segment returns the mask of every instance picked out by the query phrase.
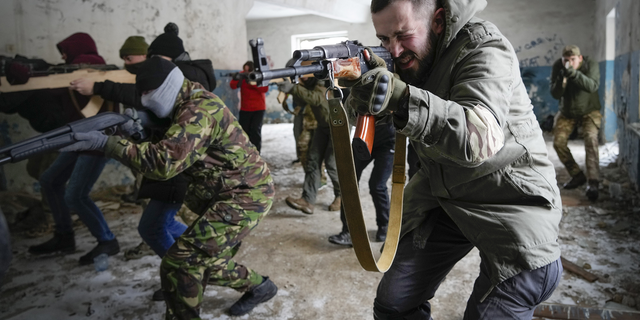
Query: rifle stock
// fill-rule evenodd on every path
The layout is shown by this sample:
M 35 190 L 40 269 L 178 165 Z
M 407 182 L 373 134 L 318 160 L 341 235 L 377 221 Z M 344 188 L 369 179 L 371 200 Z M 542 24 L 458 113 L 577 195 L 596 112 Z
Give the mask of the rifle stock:
M 252 51 L 255 70 L 249 74 L 249 80 L 254 81 L 260 86 L 264 86 L 270 80 L 276 78 L 291 78 L 295 83 L 300 76 L 311 74 L 320 79 L 343 78 L 351 80 L 356 79 L 369 70 L 367 54 L 364 46 L 357 41 L 346 41 L 339 44 L 319 46 L 306 50 L 295 50 L 292 58 L 285 68 L 269 70 L 268 60 L 263 46 L 264 42 L 262 38 L 257 39 L 249 41 Z M 356 126 L 356 135 L 353 141 L 355 155 L 360 159 L 370 159 L 375 132 L 374 128 L 375 122 L 373 116 L 363 115 L 358 115 L 358 120 Z M 384 60 L 389 71 L 394 72 L 393 59 L 390 52 L 380 46 L 369 47 L 375 54 Z M 301 65 L 305 61 L 311 61 L 309 65 Z

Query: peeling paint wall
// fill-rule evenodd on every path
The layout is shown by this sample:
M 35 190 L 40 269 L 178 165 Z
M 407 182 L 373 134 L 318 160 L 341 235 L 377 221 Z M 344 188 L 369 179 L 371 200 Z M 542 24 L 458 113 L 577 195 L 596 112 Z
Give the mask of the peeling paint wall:
M 202 0 L 143 0 L 139 1 L 113 0 L 4 0 L 0 2 L 0 55 L 13 56 L 17 54 L 44 59 L 50 63 L 63 63 L 55 44 L 76 32 L 87 32 L 94 38 L 99 52 L 109 64 L 124 65 L 117 52 L 126 38 L 132 35 L 144 36 L 149 44 L 161 33 L 168 22 L 175 22 L 180 28 L 179 36 L 193 59 L 212 59 L 218 81 L 217 88 L 214 92 L 220 96 L 237 115 L 236 107 L 238 100 L 236 93 L 228 87 L 228 79 L 222 75 L 238 69 L 247 59 L 246 25 L 244 18 L 253 5 L 253 0 L 216 1 Z M 26 120 L 16 115 L 0 114 L 0 135 L 6 142 L 17 142 L 36 135 Z M 11 190 L 20 190 L 31 193 L 39 193 L 39 184 L 26 174 L 26 161 L 5 165 L 3 169 L 7 177 L 7 187 Z M 127 183 L 133 180 L 130 170 L 115 161 L 110 161 L 94 188 Z
M 615 60 L 606 62 L 607 67 L 614 70 L 611 82 L 611 88 L 605 88 L 610 91 L 613 107 L 613 112 L 617 118 L 617 134 L 620 146 L 619 162 L 627 171 L 631 180 L 635 183 L 637 189 L 640 184 L 640 63 L 640 2 L 633 0 L 598 0 L 596 8 L 596 31 L 594 41 L 598 48 L 600 61 L 606 60 L 606 16 L 612 9 L 616 8 L 615 25 Z

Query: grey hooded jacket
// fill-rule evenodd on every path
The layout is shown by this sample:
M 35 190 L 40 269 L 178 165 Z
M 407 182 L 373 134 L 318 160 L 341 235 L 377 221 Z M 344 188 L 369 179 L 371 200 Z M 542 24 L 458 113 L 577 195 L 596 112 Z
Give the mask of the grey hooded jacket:
M 432 70 L 422 87 L 409 86 L 408 119 L 407 125 L 398 130 L 409 138 L 420 158 L 421 169 L 410 181 L 405 189 L 403 235 L 412 230 L 419 228 L 414 234 L 414 241 L 418 246 L 426 240 L 427 235 L 419 230 L 429 230 L 429 210 L 441 206 L 466 236 L 479 250 L 483 261 L 489 268 L 490 278 L 494 286 L 524 270 L 531 270 L 547 265 L 560 257 L 560 249 L 557 240 L 558 227 L 561 216 L 561 202 L 553 165 L 548 159 L 544 139 L 520 75 L 518 60 L 511 44 L 492 23 L 473 17 L 487 5 L 485 0 L 445 0 L 446 30 L 440 39 Z

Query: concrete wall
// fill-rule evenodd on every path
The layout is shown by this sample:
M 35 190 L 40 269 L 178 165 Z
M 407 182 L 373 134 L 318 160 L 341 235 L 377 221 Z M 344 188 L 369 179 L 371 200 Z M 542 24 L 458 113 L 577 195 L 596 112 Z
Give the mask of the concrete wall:
M 16 54 L 42 58 L 51 63 L 63 63 L 55 44 L 76 32 L 87 32 L 94 38 L 99 52 L 109 64 L 123 65 L 117 51 L 129 35 L 142 35 L 150 44 L 169 21 L 178 24 L 185 48 L 194 59 L 211 59 L 218 79 L 218 87 L 214 92 L 223 98 L 233 111 L 238 101 L 237 93 L 229 88 L 228 79 L 222 75 L 238 69 L 247 59 L 246 26 L 244 17 L 253 5 L 253 0 L 216 1 L 214 6 L 210 0 L 188 0 L 180 1 L 170 0 L 140 1 L 118 0 L 66 0 L 62 1 L 44 0 L 2 0 L 0 4 L 0 55 L 12 56 Z M 26 120 L 16 115 L 0 114 L 0 141 L 15 142 L 36 135 Z M 40 190 L 37 182 L 27 175 L 25 162 L 4 165 L 8 189 L 36 193 Z M 132 177 L 129 170 L 113 160 L 105 169 L 96 187 L 128 183 Z
M 510 41 L 517 53 L 522 74 L 539 121 L 543 121 L 547 116 L 555 114 L 558 110 L 558 101 L 551 96 L 549 89 L 549 80 L 552 64 L 561 57 L 562 48 L 567 45 L 574 44 L 579 46 L 584 55 L 591 56 L 595 55 L 596 47 L 592 40 L 595 28 L 594 24 L 595 0 L 566 0 L 560 1 L 552 0 L 530 1 L 490 0 L 487 7 L 478 17 L 493 22 Z
M 314 15 L 307 15 L 287 18 L 247 21 L 247 33 L 248 39 L 263 38 L 265 43 L 264 48 L 271 61 L 270 68 L 283 68 L 288 60 L 292 57 L 293 50 L 291 44 L 291 39 L 292 35 L 326 32 L 343 31 L 347 31 L 349 39 L 354 40 L 358 40 L 366 45 L 379 45 L 380 41 L 376 38 L 374 29 L 369 15 L 366 23 L 350 23 L 318 16 Z M 267 94 L 267 122 L 272 122 L 291 121 L 291 115 L 286 113 L 276 99 L 278 93 L 277 89 L 272 86 L 270 90 Z
M 640 14 L 640 2 L 632 0 L 597 0 L 595 17 L 596 31 L 594 35 L 594 42 L 598 49 L 598 56 L 608 68 L 609 78 L 606 93 L 610 98 L 614 113 L 617 119 L 616 129 L 620 147 L 619 162 L 627 171 L 631 180 L 635 183 L 636 189 L 640 184 L 640 124 L 639 120 L 640 92 L 640 22 L 637 18 Z M 607 40 L 606 29 L 606 17 L 613 8 L 616 8 L 615 25 L 615 52 L 613 61 L 606 61 L 607 57 L 606 44 Z

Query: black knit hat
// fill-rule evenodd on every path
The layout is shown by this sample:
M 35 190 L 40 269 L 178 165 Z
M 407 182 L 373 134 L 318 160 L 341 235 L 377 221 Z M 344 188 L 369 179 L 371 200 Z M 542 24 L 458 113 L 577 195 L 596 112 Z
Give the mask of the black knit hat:
M 168 23 L 164 29 L 164 33 L 158 36 L 150 45 L 147 52 L 147 56 L 150 57 L 153 55 L 161 55 L 169 57 L 173 59 L 177 58 L 181 54 L 185 51 L 182 40 L 178 36 L 178 26 L 174 23 Z
M 136 76 L 136 87 L 139 93 L 143 93 L 147 91 L 155 90 L 162 84 L 169 74 L 177 66 L 173 63 L 165 59 L 158 57 L 152 57 L 143 62 Z

